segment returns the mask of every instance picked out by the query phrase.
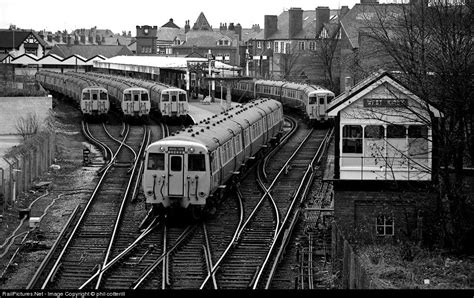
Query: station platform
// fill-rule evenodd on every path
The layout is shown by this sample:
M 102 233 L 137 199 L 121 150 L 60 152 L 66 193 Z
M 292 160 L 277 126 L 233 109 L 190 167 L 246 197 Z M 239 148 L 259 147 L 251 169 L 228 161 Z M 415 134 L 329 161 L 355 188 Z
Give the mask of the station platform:
M 206 119 L 222 112 L 226 110 L 226 103 L 225 99 L 221 99 L 216 97 L 214 102 L 211 102 L 209 97 L 204 97 L 201 95 L 196 99 L 189 99 L 189 114 L 192 119 L 194 123 L 198 123 L 202 120 Z M 232 108 L 240 103 L 231 102 Z

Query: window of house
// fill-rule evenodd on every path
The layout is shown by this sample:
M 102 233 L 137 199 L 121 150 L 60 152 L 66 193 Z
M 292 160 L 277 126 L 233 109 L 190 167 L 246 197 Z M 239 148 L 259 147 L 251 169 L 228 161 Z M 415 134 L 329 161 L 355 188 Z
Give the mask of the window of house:
M 381 215 L 376 218 L 376 235 L 379 236 L 393 236 L 394 234 L 394 221 L 392 217 L 390 216 Z
M 257 41 L 257 48 L 260 49 L 262 48 L 262 42 L 261 41 Z
M 290 54 L 290 43 L 286 43 L 285 48 L 285 52 L 286 54 Z
M 305 42 L 304 41 L 300 41 L 298 44 L 299 48 L 299 50 L 304 51 L 305 49 Z
M 279 44 L 280 43 L 276 42 L 274 44 L 274 51 L 275 53 L 279 53 Z
M 311 41 L 310 43 L 309 41 L 309 50 L 314 51 L 315 51 L 315 42 Z
M 387 138 L 405 138 L 406 136 L 406 130 L 405 126 L 399 125 L 388 125 L 387 128 Z
M 345 153 L 362 153 L 362 126 L 358 125 L 345 125 L 343 128 L 343 138 L 342 136 L 343 145 L 342 152 Z

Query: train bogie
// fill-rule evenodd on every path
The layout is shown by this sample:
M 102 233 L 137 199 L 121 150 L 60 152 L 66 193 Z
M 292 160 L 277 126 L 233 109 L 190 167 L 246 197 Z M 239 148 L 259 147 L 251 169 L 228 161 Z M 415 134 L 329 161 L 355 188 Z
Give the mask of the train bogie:
M 176 134 L 154 143 L 148 146 L 145 158 L 146 167 L 143 174 L 142 183 L 147 203 L 168 208 L 172 206 L 177 206 L 182 208 L 195 207 L 199 210 L 220 194 L 226 183 L 239 173 L 240 168 L 251 158 L 255 157 L 266 145 L 271 143 L 280 136 L 282 127 L 283 115 L 281 104 L 273 100 L 264 99 L 236 108 L 195 125 Z

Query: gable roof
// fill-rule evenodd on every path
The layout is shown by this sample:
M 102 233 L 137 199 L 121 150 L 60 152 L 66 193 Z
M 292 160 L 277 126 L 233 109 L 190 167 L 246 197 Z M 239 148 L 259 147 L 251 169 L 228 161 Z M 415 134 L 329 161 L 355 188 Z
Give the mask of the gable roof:
M 388 72 L 383 70 L 379 70 L 358 83 L 351 88 L 346 92 L 341 93 L 340 95 L 333 100 L 327 110 L 328 115 L 336 116 L 338 112 L 351 104 L 358 99 L 361 94 L 368 90 L 385 82 L 387 82 L 401 91 L 406 95 L 412 99 L 418 102 L 423 102 L 420 98 L 414 94 L 392 75 Z M 430 111 L 434 113 L 435 117 L 440 117 L 441 114 L 439 110 L 433 106 L 428 104 Z
M 179 29 L 181 28 L 174 23 L 172 18 L 170 18 L 170 20 L 160 28 L 174 28 Z
M 192 30 L 212 30 L 212 28 L 208 22 L 203 12 L 201 12 L 197 19 L 192 28 Z
M 157 40 L 160 41 L 167 41 L 171 42 L 175 40 L 177 36 L 179 36 L 182 34 L 184 34 L 184 29 L 168 27 L 161 27 L 161 28 L 157 30 Z
M 8 49 L 12 49 L 12 46 L 17 49 L 30 35 L 33 35 L 39 43 L 41 45 L 46 48 L 47 44 L 38 34 L 31 30 L 27 31 L 23 30 L 0 30 L 0 48 Z
M 121 55 L 133 55 L 132 51 L 126 46 L 118 45 L 62 45 L 58 44 L 51 49 L 50 53 L 57 55 L 63 58 L 66 58 L 73 55 L 78 55 L 84 57 L 85 59 L 89 59 L 95 56 L 100 55 L 108 58 Z

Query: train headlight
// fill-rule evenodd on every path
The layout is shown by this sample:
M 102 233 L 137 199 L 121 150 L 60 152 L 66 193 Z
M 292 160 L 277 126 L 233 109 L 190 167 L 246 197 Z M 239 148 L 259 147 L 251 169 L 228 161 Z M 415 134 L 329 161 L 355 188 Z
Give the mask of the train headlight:
M 160 151 L 164 152 L 165 150 L 165 148 L 164 147 L 160 147 Z
M 193 153 L 195 151 L 194 148 L 191 148 L 190 147 L 189 152 Z

